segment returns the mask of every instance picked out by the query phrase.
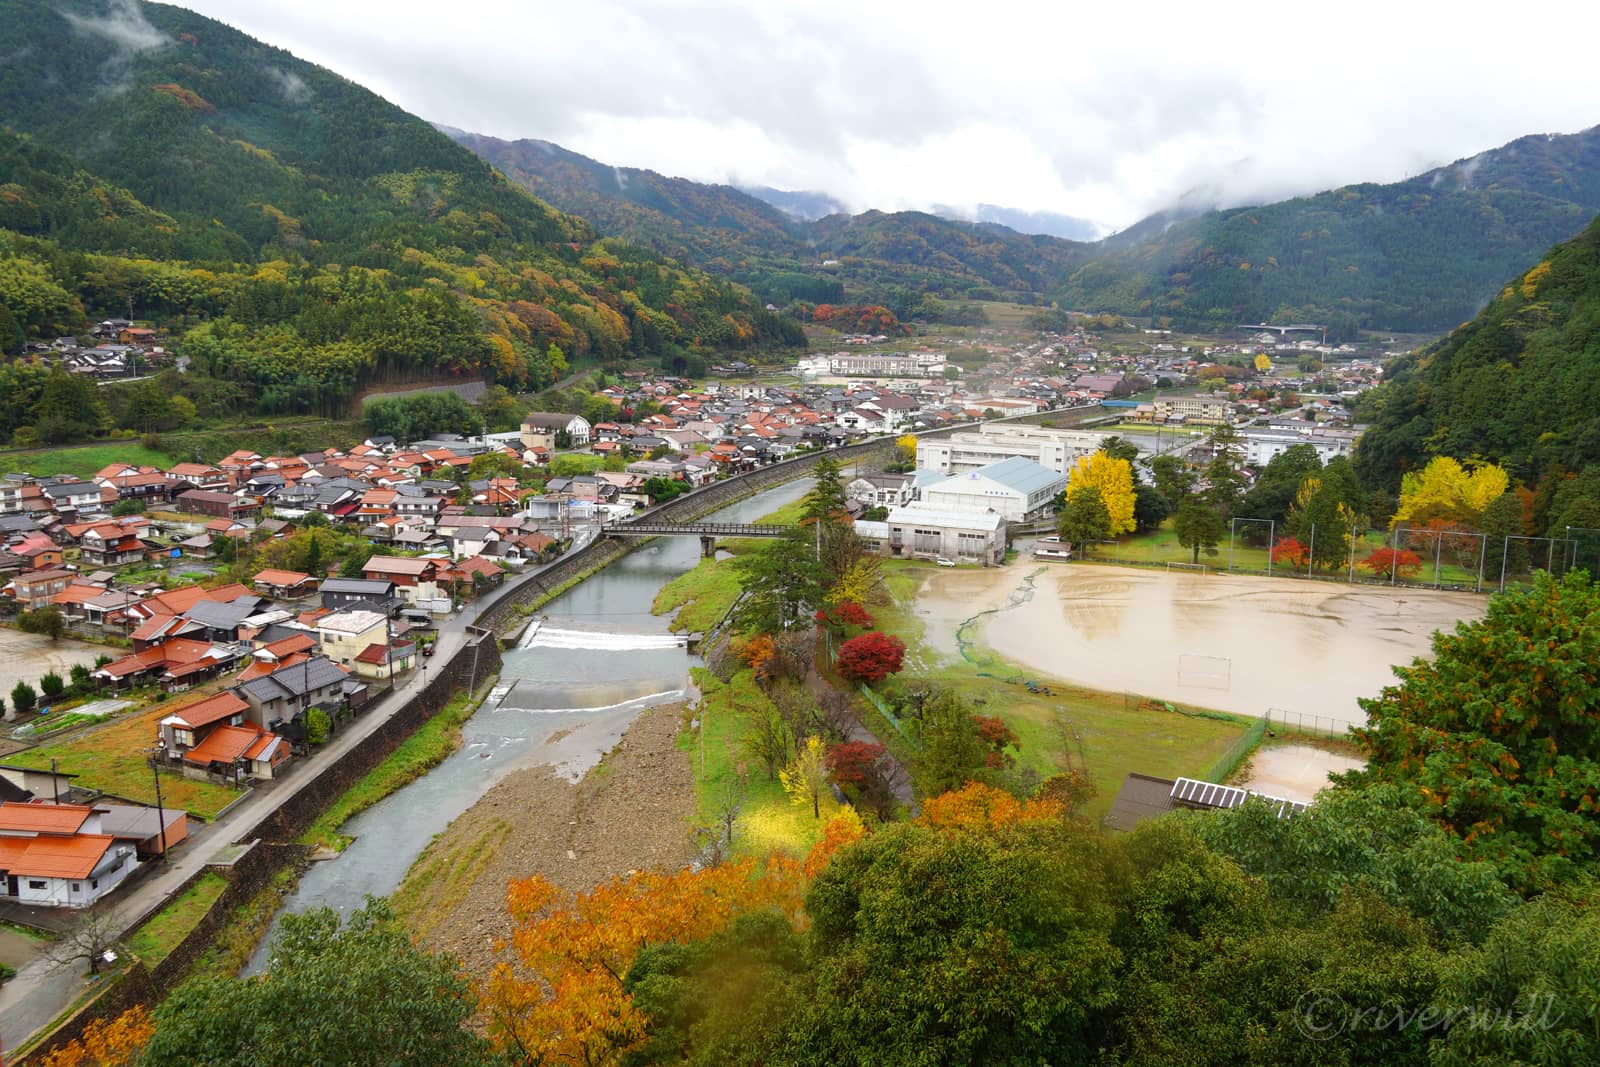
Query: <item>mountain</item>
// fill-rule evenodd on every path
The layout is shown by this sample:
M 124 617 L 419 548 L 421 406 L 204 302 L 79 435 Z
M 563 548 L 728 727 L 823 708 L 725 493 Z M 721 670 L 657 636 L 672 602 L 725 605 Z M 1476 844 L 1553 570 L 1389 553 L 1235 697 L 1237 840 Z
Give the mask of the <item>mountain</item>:
M 766 186 L 739 186 L 739 190 L 777 208 L 789 217 L 806 223 L 833 214 L 849 213 L 847 206 L 840 201 L 824 193 L 812 191 L 793 191 L 781 190 Z
M 1008 296 L 1026 299 L 1050 289 L 1083 258 L 1082 246 L 1045 237 L 1023 235 L 996 224 L 953 220 L 918 212 L 845 214 L 840 212 L 805 221 L 764 200 L 736 188 L 665 177 L 652 171 L 610 166 L 542 140 L 508 141 L 447 129 L 457 142 L 475 151 L 534 194 L 593 221 L 599 229 L 728 276 L 750 287 L 761 299 L 782 304 L 798 299 L 818 303 L 843 301 L 847 289 L 866 302 L 888 305 L 900 315 L 917 306 L 927 292 L 943 297 Z
M 1183 324 L 1228 324 L 1269 320 L 1329 323 L 1333 338 L 1348 336 L 1358 328 L 1440 331 L 1473 315 L 1506 278 L 1526 269 L 1548 245 L 1572 235 L 1600 210 L 1600 127 L 1574 135 L 1528 137 L 1400 183 L 1355 185 L 1257 207 L 1205 211 L 1202 192 L 1092 245 L 1026 230 L 1092 235 L 1091 223 L 1065 216 L 1033 215 L 982 205 L 973 220 L 944 217 L 958 211 L 847 214 L 812 194 L 711 186 L 600 163 L 546 142 L 507 142 L 461 134 L 455 136 L 531 190 L 600 227 L 749 284 L 765 300 L 838 300 L 825 279 L 835 279 L 859 302 L 883 303 L 905 315 L 922 292 L 946 299 L 1005 297 L 1078 309 L 1171 318 Z
M 971 211 L 945 205 L 936 205 L 931 210 L 933 214 L 953 220 L 995 224 L 1025 235 L 1049 236 L 1077 242 L 1092 241 L 1101 236 L 1101 228 L 1089 220 L 1052 212 L 1032 212 L 979 202 Z
M 1304 321 L 1397 330 L 1433 331 L 1469 319 L 1508 278 L 1528 268 L 1553 243 L 1575 235 L 1600 209 L 1600 126 L 1571 136 L 1530 136 L 1399 183 L 1354 185 L 1262 206 L 1209 212 L 1186 218 L 1181 210 L 1148 219 L 1097 246 L 1099 254 L 1072 274 L 1055 294 L 1064 306 L 1215 322 Z
M 1578 236 L 1548 251 L 1534 266 L 1504 288 L 1477 316 L 1425 351 L 1391 364 L 1388 383 L 1371 394 L 1369 415 L 1372 421 L 1355 454 L 1358 468 L 1369 484 L 1395 486 L 1403 472 L 1421 467 L 1431 456 L 1480 457 L 1504 464 L 1528 482 L 1600 464 L 1600 368 L 1600 223 L 1599 219 Z
M 168 385 L 186 390 L 201 418 L 308 411 L 340 414 L 372 383 L 475 376 L 516 388 L 546 385 L 572 356 L 613 363 L 642 357 L 679 370 L 727 347 L 804 344 L 798 324 L 768 313 L 743 289 L 640 247 L 598 236 L 591 223 L 554 209 L 430 126 L 361 87 L 210 19 L 177 7 L 112 0 L 0 0 L 9 60 L 0 66 L 0 279 L 0 345 L 15 353 L 21 340 L 80 328 L 88 317 L 129 311 L 162 327 L 190 359 L 190 372 Z M 0 382 L 0 435 L 30 425 L 29 388 Z M 114 407 L 74 426 L 105 429 L 121 417 Z
M 806 255 L 795 221 L 778 209 L 731 186 L 703 184 L 635 168 L 617 167 L 599 162 L 547 141 L 529 139 L 510 141 L 440 127 L 458 143 L 476 153 L 533 194 L 592 221 L 600 230 L 671 255 L 680 256 L 726 271 L 751 253 L 800 260 Z

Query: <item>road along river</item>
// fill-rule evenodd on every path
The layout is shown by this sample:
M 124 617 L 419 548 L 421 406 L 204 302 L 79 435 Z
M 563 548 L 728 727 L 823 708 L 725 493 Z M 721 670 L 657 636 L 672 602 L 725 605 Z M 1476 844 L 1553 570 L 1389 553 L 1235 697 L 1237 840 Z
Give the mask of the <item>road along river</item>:
M 386 896 L 393 892 L 432 839 L 512 771 L 547 765 L 576 782 L 610 750 L 645 707 L 684 699 L 692 662 L 681 637 L 668 633 L 668 618 L 651 615 L 651 604 L 662 585 L 695 566 L 701 550 L 697 537 L 658 538 L 588 578 L 540 610 L 538 628 L 530 628 L 518 648 L 505 651 L 501 676 L 489 699 L 462 727 L 463 746 L 433 769 L 350 820 L 342 831 L 355 839 L 337 858 L 310 865 L 279 914 L 328 905 L 344 916 L 360 907 L 366 895 Z M 750 522 L 805 494 L 812 481 L 806 478 L 765 491 L 707 516 L 707 521 Z M 264 964 L 270 933 L 246 970 L 252 974 Z

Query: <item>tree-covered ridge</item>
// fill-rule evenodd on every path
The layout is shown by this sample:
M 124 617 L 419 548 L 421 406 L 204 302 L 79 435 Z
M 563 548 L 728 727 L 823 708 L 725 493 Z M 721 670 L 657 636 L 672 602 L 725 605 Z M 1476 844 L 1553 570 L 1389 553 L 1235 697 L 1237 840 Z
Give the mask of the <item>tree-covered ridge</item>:
M 1332 324 L 1339 334 L 1361 327 L 1440 331 L 1471 317 L 1505 279 L 1526 269 L 1543 249 L 1576 233 L 1600 208 L 1600 132 L 1599 128 L 1570 136 L 1529 137 L 1400 183 L 1356 185 L 1262 206 L 1185 215 L 1164 212 L 1093 245 L 912 212 L 831 215 L 806 223 L 735 190 L 606 165 L 542 141 L 507 142 L 456 132 L 459 140 L 556 205 L 594 220 L 598 227 L 749 284 L 765 299 L 839 303 L 840 297 L 806 289 L 833 280 L 895 307 L 892 291 L 909 289 L 949 298 L 998 295 L 1056 300 L 1065 307 L 1172 318 L 1181 322 L 1305 321 Z
M 591 221 L 601 231 L 726 274 L 739 268 L 754 255 L 798 261 L 811 258 L 799 233 L 799 225 L 778 209 L 733 187 L 700 183 L 636 168 L 609 166 L 544 140 L 509 141 L 450 129 L 451 136 L 537 196 Z
M 257 253 L 329 258 L 396 242 L 485 253 L 514 244 L 588 239 L 589 227 L 532 200 L 482 161 L 427 125 L 359 86 L 193 12 L 160 4 L 110 5 L 89 0 L 50 5 L 32 0 L 0 0 L 0 18 L 36 61 L 8 62 L 0 72 L 0 95 L 7 124 L 75 158 L 92 171 L 110 175 L 146 202 L 176 217 L 215 222 L 242 236 Z
M 1600 336 L 1600 224 L 1599 220 L 1577 237 L 1556 247 L 1503 291 L 1475 318 L 1418 356 L 1392 365 L 1391 379 L 1371 400 L 1372 427 L 1362 439 L 1356 457 L 1361 474 L 1370 484 L 1394 484 L 1404 471 L 1421 466 L 1429 456 L 1484 457 L 1501 463 L 1530 484 L 1556 471 L 1577 471 L 1600 462 Z
M 804 343 L 799 326 L 769 313 L 744 289 L 617 240 L 596 241 L 588 224 L 550 209 L 433 128 L 347 81 L 190 12 L 154 5 L 46 4 L 0 0 L 0 13 L 29 51 L 52 60 L 0 69 L 0 100 L 12 129 L 0 135 L 0 351 L 19 355 L 26 340 L 79 332 L 96 317 L 131 314 L 166 331 L 168 345 L 189 358 L 189 373 L 228 388 L 198 390 L 197 408 L 229 413 L 344 412 L 357 392 L 374 383 L 463 376 L 515 387 L 544 387 L 557 377 L 548 353 L 607 362 L 644 358 L 681 372 L 711 350 Z M 0 427 L 6 435 L 48 419 L 49 440 L 106 428 L 94 409 L 68 420 L 34 409 L 47 373 L 41 365 L 15 364 L 4 371 L 17 387 L 0 399 Z
M 201 227 L 185 224 L 143 203 L 129 191 L 87 172 L 68 156 L 8 130 L 0 129 L 0 228 L 29 236 L 51 236 L 69 248 L 97 249 L 116 254 L 157 259 L 238 259 L 248 254 L 243 240 L 216 225 Z
M 1223 322 L 1290 321 L 1331 322 L 1399 330 L 1443 329 L 1469 318 L 1506 278 L 1526 269 L 1546 247 L 1575 233 L 1600 210 L 1600 129 L 1567 136 L 1527 138 L 1396 184 L 1360 184 L 1262 206 L 1216 211 L 1163 227 L 1136 227 L 1137 235 L 1103 242 L 1104 253 L 1073 273 L 1057 297 L 1067 306 Z

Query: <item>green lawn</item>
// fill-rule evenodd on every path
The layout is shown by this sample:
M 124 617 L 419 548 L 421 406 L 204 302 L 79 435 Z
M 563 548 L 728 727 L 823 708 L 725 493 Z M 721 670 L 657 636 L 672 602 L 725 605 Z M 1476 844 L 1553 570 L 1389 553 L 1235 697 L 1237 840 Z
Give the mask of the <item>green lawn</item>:
M 144 711 L 111 717 L 106 723 L 70 739 L 50 742 L 5 756 L 6 762 L 48 770 L 54 758 L 60 771 L 80 775 L 78 784 L 154 806 L 155 798 L 153 772 L 145 758 L 157 738 L 159 720 L 174 710 L 204 697 L 206 692 L 190 692 Z M 209 820 L 240 795 L 239 791 L 207 781 L 192 779 L 171 772 L 161 776 L 162 800 L 167 807 L 183 809 Z
M 739 576 L 727 562 L 703 558 L 696 567 L 678 576 L 660 589 L 652 605 L 652 613 L 659 615 L 678 612 L 670 625 L 673 630 L 693 633 L 706 631 L 720 621 L 737 599 L 741 590 Z
M 127 940 L 127 947 L 147 965 L 153 965 L 166 958 L 199 923 L 226 888 L 228 880 L 219 874 L 209 871 L 198 879 L 178 897 L 140 926 Z
M 24 471 L 38 476 L 68 474 L 87 480 L 105 466 L 118 462 L 167 468 L 176 461 L 167 452 L 148 449 L 137 441 L 128 440 L 101 444 L 0 453 L 0 473 Z
M 464 691 L 453 697 L 448 704 L 407 738 L 381 762 L 346 791 L 297 839 L 298 843 L 324 846 L 341 852 L 352 840 L 338 832 L 344 823 L 440 763 L 461 745 L 460 727 L 477 707 L 479 701 Z
M 689 756 L 694 775 L 698 826 L 718 826 L 720 814 L 732 802 L 740 807 L 733 831 L 733 851 L 742 855 L 763 855 L 777 850 L 798 857 L 810 851 L 838 806 L 829 795 L 823 798 L 820 818 L 814 818 L 809 804 L 793 804 L 776 779 L 768 779 L 765 767 L 742 752 L 740 742 L 746 730 L 748 709 L 768 702 L 749 671 L 742 671 L 726 684 L 702 668 L 695 668 L 694 676 L 704 695 L 699 710 L 701 730 L 682 730 L 677 743 Z
M 720 621 L 736 600 L 742 588 L 736 573 L 728 560 L 702 559 L 696 567 L 663 586 L 652 604 L 652 614 L 662 615 L 678 611 L 671 627 L 674 631 L 693 633 L 706 631 Z M 786 504 L 756 520 L 756 524 L 795 525 L 800 522 L 805 503 L 803 499 Z M 733 538 L 720 541 L 717 546 L 737 556 L 756 550 L 768 541 L 756 538 Z

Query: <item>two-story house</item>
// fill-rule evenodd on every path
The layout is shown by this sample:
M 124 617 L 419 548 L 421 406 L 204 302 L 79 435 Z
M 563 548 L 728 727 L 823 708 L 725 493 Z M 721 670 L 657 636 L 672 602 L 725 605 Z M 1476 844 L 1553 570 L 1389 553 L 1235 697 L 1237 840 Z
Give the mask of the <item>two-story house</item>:
M 248 720 L 266 730 L 277 732 L 282 726 L 296 722 L 310 707 L 319 707 L 331 713 L 343 703 L 343 687 L 349 673 L 325 656 L 316 656 L 302 662 L 283 667 L 264 677 L 253 678 L 239 684 L 234 691 L 249 704 Z

